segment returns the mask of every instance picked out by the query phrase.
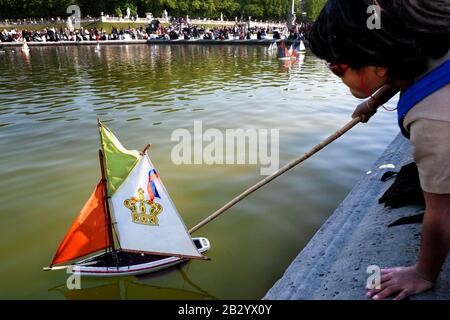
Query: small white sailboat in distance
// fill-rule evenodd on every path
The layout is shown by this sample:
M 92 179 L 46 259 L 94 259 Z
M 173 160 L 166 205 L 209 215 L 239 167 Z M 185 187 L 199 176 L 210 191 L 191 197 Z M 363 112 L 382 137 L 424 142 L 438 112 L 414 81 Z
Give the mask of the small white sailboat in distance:
M 266 47 L 266 51 L 270 53 L 271 52 L 273 52 L 277 50 L 277 42 L 275 41 L 271 43 L 267 49 Z
M 300 41 L 295 41 L 293 45 L 294 47 L 296 52 L 299 53 L 304 53 L 306 52 L 306 48 L 304 43 L 301 39 Z
M 298 51 L 301 52 L 305 52 L 306 50 L 306 48 L 304 43 L 301 39 L 300 42 L 300 43 L 298 47 Z
M 97 45 L 95 49 L 95 52 L 100 52 L 101 50 L 100 46 L 100 42 L 97 42 Z
M 146 151 L 149 145 L 142 152 L 125 149 L 109 129 L 99 122 L 99 128 L 101 143 L 99 154 L 102 177 L 60 245 L 49 267 L 44 268 L 44 271 L 67 269 L 83 276 L 124 276 L 148 273 L 164 269 L 191 259 L 210 260 L 202 254 L 210 250 L 210 244 L 207 238 L 192 238 L 172 201 Z

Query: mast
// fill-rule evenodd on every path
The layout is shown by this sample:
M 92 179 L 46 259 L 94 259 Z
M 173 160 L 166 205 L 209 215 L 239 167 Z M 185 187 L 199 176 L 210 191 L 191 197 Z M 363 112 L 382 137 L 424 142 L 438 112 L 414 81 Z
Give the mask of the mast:
M 290 29 L 295 26 L 296 17 L 295 14 L 295 0 L 292 0 L 291 3 L 291 9 L 289 15 L 288 13 L 287 25 L 288 29 Z
M 112 221 L 107 193 L 107 189 L 106 176 L 104 164 L 104 158 L 102 150 L 99 150 L 99 160 L 101 169 L 102 179 L 103 180 L 101 180 L 104 185 L 104 200 L 105 206 L 107 213 L 107 217 L 108 233 L 111 240 L 111 247 L 113 252 L 115 252 L 116 251 L 114 241 L 112 230 Z
M 112 217 L 109 204 L 108 197 L 107 181 L 106 168 L 106 163 L 104 155 L 103 144 L 103 140 L 101 132 L 101 123 L 99 119 L 97 119 L 100 139 L 101 144 L 101 148 L 99 151 L 99 158 L 101 170 L 102 178 L 102 182 L 104 185 L 104 197 L 105 207 L 107 212 L 108 224 L 108 230 L 111 241 L 112 246 L 111 247 L 114 259 L 118 262 L 117 257 L 114 238 L 113 233 Z

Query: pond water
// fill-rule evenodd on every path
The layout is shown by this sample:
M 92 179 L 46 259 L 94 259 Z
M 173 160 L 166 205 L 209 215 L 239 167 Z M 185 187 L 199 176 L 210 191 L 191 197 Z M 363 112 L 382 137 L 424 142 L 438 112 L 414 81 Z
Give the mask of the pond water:
M 280 165 L 284 164 L 301 154 L 346 123 L 358 102 L 338 78 L 332 75 L 323 63 L 308 52 L 303 63 L 280 62 L 262 46 L 115 45 L 102 47 L 101 52 L 95 52 L 95 46 L 31 48 L 29 56 L 10 48 L 0 55 L 0 285 L 0 298 L 41 299 L 111 298 L 126 299 L 260 299 L 283 273 L 293 259 L 361 177 L 371 168 L 372 164 L 398 132 L 394 112 L 380 111 L 369 124 L 360 125 L 306 162 L 263 188 L 194 234 L 211 240 L 210 261 L 193 261 L 161 273 L 139 278 L 93 279 L 82 280 L 82 290 L 65 290 L 67 275 L 64 271 L 43 272 L 41 268 L 49 264 L 60 242 L 99 179 L 97 117 L 104 121 L 128 149 L 140 149 L 151 142 L 150 155 L 187 226 L 191 227 L 242 191 L 262 178 L 259 165 L 175 165 L 171 159 L 171 151 L 177 142 L 171 141 L 171 133 L 180 127 L 193 131 L 194 120 L 202 121 L 204 129 L 279 129 Z

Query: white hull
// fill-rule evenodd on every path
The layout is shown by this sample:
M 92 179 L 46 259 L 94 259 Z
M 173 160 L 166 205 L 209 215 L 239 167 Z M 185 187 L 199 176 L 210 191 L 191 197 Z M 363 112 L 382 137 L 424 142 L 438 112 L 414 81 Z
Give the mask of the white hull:
M 146 263 L 116 267 L 96 267 L 95 265 L 89 266 L 80 266 L 83 264 L 93 260 L 93 257 L 79 262 L 80 265 L 74 265 L 70 273 L 77 273 L 85 277 L 102 277 L 125 276 L 145 274 L 154 272 L 174 266 L 183 262 L 188 261 L 188 259 L 177 257 L 167 257 L 159 260 Z M 208 239 L 204 238 L 193 238 L 193 240 L 199 240 L 201 247 L 197 249 L 202 254 L 206 252 L 210 249 L 210 243 Z

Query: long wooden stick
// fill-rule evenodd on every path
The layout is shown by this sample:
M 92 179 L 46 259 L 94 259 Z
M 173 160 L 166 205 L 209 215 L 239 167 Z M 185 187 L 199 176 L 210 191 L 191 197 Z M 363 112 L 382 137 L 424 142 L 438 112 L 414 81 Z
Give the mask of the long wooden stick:
M 254 192 L 289 170 L 293 168 L 301 163 L 340 137 L 356 125 L 361 121 L 361 117 L 356 117 L 340 129 L 304 154 L 291 162 L 287 164 L 271 175 L 260 181 L 237 196 L 222 207 L 190 229 L 189 232 L 191 234 L 210 222 L 242 200 Z

